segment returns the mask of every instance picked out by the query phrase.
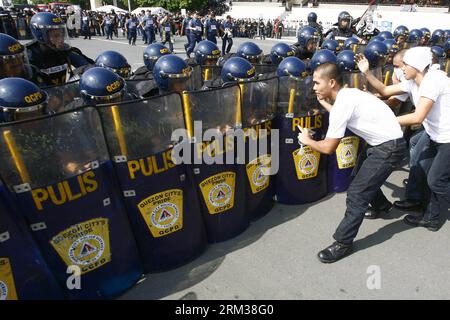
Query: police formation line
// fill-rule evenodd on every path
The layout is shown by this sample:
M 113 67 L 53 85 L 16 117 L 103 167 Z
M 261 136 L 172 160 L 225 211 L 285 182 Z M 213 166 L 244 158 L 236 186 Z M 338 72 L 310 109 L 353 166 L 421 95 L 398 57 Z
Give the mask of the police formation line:
M 243 43 L 235 54 L 223 57 L 215 44 L 206 40 L 197 45 L 194 58 L 186 61 L 174 55 L 164 45 L 152 44 L 143 52 L 144 66 L 132 73 L 126 59 L 115 51 L 104 52 L 94 62 L 75 49 L 64 46 L 64 28 L 58 28 L 58 18 L 48 13 L 34 15 L 38 22 L 31 29 L 36 38 L 27 51 L 12 38 L 2 35 L 2 61 L 5 73 L 0 81 L 0 100 L 3 122 L 0 128 L 1 185 L 0 220 L 0 299 L 87 299 L 116 297 L 134 285 L 144 273 L 166 270 L 185 264 L 202 254 L 208 244 L 230 239 L 246 230 L 252 221 L 269 213 L 275 201 L 286 204 L 312 203 L 334 192 L 348 191 L 346 215 L 334 234 L 335 243 L 318 253 L 319 260 L 329 264 L 350 254 L 353 241 L 364 218 L 378 218 L 392 207 L 379 188 L 406 154 L 405 133 L 399 128 L 424 122 L 424 130 L 414 135 L 407 199 L 395 203 L 402 209 L 425 208 L 423 216 L 405 216 L 405 223 L 437 231 L 448 208 L 448 168 L 444 167 L 450 151 L 449 117 L 439 116 L 449 110 L 449 77 L 439 68 L 448 68 L 448 43 L 443 32 L 433 43 L 446 52 L 419 45 L 419 40 L 405 42 L 411 49 L 399 50 L 400 37 L 385 33 L 387 40 L 375 39 L 366 44 L 351 36 L 333 50 L 325 49 L 316 31 L 309 26 L 301 30 L 296 47 L 277 43 L 266 57 L 255 43 Z M 193 157 L 208 153 L 232 158 L 236 161 L 210 164 L 199 161 L 177 163 L 172 156 L 181 141 L 173 141 L 172 132 L 184 127 Z M 245 133 L 245 161 L 237 161 L 235 144 L 227 140 L 228 129 L 242 129 Z M 214 142 L 195 139 L 195 121 L 201 121 L 204 129 L 216 129 L 219 137 Z M 46 49 L 58 52 L 63 64 L 42 66 L 27 63 L 41 60 Z M 69 269 L 80 271 L 82 290 L 68 287 Z M 280 163 L 276 176 L 265 174 L 278 154 Z M 248 151 L 256 140 L 267 144 L 256 154 Z M 411 111 L 401 94 L 409 95 L 416 109 Z M 72 82 L 65 83 L 65 75 L 69 69 Z M 35 84 L 57 84 L 44 89 Z M 384 103 L 371 93 L 377 93 L 384 98 Z M 267 143 L 276 135 L 276 144 Z

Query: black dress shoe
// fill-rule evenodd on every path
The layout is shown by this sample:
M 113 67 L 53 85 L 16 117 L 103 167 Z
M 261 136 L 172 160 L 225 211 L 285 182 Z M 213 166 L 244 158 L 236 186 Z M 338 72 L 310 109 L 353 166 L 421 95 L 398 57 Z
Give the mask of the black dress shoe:
M 337 261 L 343 258 L 349 254 L 352 250 L 352 244 L 348 245 L 340 243 L 336 241 L 331 245 L 318 253 L 318 257 L 321 262 L 324 263 L 332 263 Z
M 393 206 L 392 203 L 388 202 L 383 207 L 379 208 L 374 208 L 370 206 L 369 207 L 364 217 L 367 219 L 375 219 L 385 214 L 391 210 Z
M 424 221 L 423 216 L 418 216 L 408 215 L 404 217 L 404 222 L 409 225 L 417 227 L 418 226 L 424 227 L 433 232 L 437 231 L 440 229 L 440 225 L 438 221 L 431 221 L 425 220 Z
M 402 210 L 407 211 L 418 210 L 422 209 L 422 205 L 421 201 L 414 200 L 410 200 L 406 199 L 407 200 L 396 201 L 394 202 L 394 206 L 399 209 Z

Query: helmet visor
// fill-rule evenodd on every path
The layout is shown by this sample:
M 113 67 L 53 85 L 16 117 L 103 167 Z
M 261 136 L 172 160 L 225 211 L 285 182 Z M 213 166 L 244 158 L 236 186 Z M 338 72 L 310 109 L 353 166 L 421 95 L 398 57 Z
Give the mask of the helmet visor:
M 32 106 L 27 107 L 15 108 L 8 108 L 4 107 L 2 108 L 5 119 L 7 122 L 14 121 L 24 120 L 32 118 L 39 117 L 45 115 L 47 108 L 47 101 L 45 101 L 40 104 Z
M 30 71 L 28 65 L 28 61 L 27 56 L 24 52 L 12 55 L 5 55 L 0 57 L 0 79 L 11 77 L 18 77 L 27 79 L 30 78 Z
M 42 31 L 45 44 L 55 50 L 62 50 L 60 51 L 66 50 L 70 48 L 70 44 L 67 31 L 65 25 L 59 25 L 57 26 L 50 26 L 42 27 Z

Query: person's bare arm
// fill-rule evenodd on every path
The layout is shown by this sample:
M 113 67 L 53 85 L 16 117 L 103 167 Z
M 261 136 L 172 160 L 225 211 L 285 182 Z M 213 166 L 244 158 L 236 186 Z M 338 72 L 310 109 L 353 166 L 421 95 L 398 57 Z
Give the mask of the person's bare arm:
M 311 147 L 315 151 L 319 152 L 323 154 L 332 154 L 337 148 L 340 142 L 341 138 L 325 138 L 324 140 L 318 141 L 314 141 L 308 128 L 302 128 L 300 133 L 298 135 L 298 139 L 301 144 Z
M 324 108 L 329 112 L 331 111 L 332 105 L 328 102 L 324 100 L 317 98 L 319 99 L 317 99 L 322 106 Z
M 434 101 L 428 98 L 422 97 L 420 97 L 414 112 L 409 114 L 397 117 L 397 119 L 399 122 L 401 126 L 406 126 L 410 125 L 421 124 L 424 120 L 433 106 L 434 102 Z
M 355 55 L 355 62 L 357 63 L 358 67 L 362 73 L 366 76 L 366 78 L 372 87 L 379 93 L 384 97 L 389 97 L 391 96 L 405 93 L 401 88 L 399 84 L 394 84 L 389 86 L 385 86 L 382 82 L 369 72 L 369 63 L 365 56 L 361 54 Z

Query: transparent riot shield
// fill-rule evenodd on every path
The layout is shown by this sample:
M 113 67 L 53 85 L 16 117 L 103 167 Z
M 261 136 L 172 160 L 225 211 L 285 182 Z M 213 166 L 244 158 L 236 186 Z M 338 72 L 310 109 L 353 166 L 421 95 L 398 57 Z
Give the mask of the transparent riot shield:
M 235 149 L 236 136 L 240 133 L 242 138 L 242 131 L 232 130 L 241 126 L 241 97 L 239 87 L 238 85 L 193 92 L 186 92 L 182 94 L 186 127 L 192 140 L 192 163 L 191 167 L 193 171 L 209 242 L 225 241 L 241 233 L 249 226 L 250 216 L 246 210 L 245 200 L 245 176 L 236 164 Z
M 151 94 L 157 90 L 159 90 L 154 82 L 153 77 L 152 78 L 144 79 L 127 79 L 126 81 L 127 91 L 139 97 L 147 97 L 151 96 Z
M 11 202 L 7 193 L 0 181 L 0 300 L 22 300 L 65 299 L 64 294 L 43 258 L 36 243 L 35 243 L 25 222 Z
M 343 72 L 342 74 L 343 78 L 344 88 L 355 88 L 359 89 L 363 91 L 367 91 L 368 85 L 366 78 L 361 72 L 357 71 L 353 72 Z
M 256 71 L 257 74 L 271 74 L 275 75 L 276 71 L 277 71 L 278 65 L 274 64 L 254 64 Z
M 124 104 L 104 106 L 99 108 L 109 148 L 119 180 L 127 211 L 134 230 L 146 272 L 166 270 L 185 264 L 202 253 L 206 246 L 207 241 L 198 198 L 190 169 L 184 164 L 176 164 L 172 157 L 173 145 L 172 132 L 177 129 L 184 129 L 185 125 L 181 100 L 179 94 L 171 94 Z
M 242 126 L 245 132 L 244 138 L 245 142 L 245 164 L 239 167 L 247 177 L 246 201 L 247 205 L 247 210 L 250 214 L 252 218 L 258 218 L 268 213 L 273 206 L 274 190 L 274 176 L 271 176 L 268 171 L 271 165 L 272 155 L 271 141 L 272 123 L 276 113 L 278 90 L 278 77 L 265 80 L 246 82 L 239 84 L 242 97 Z
M 278 202 L 286 204 L 302 204 L 316 201 L 327 195 L 327 158 L 308 147 L 299 145 L 297 137 L 299 131 L 298 127 L 313 129 L 313 137 L 317 140 L 323 139 L 326 131 L 324 117 L 312 90 L 313 84 L 311 76 L 301 79 L 289 77 L 281 77 L 279 81 L 278 103 L 277 116 L 275 120 L 275 128 L 279 129 L 279 150 L 280 155 L 279 170 L 276 179 L 276 197 Z
M 199 90 L 202 88 L 203 84 L 203 79 L 202 70 L 201 66 L 197 64 L 198 65 L 191 65 L 192 69 L 193 68 L 192 72 L 188 86 L 188 90 L 192 91 Z
M 386 87 L 387 86 L 392 85 L 393 83 L 394 68 L 392 64 L 386 64 L 382 69 L 382 81 Z
M 447 58 L 443 58 L 439 60 L 440 69 L 443 71 L 450 77 L 450 59 L 448 56 Z
M 67 289 L 67 279 L 74 272 L 80 273 L 83 286 L 80 290 L 67 290 L 67 294 L 74 299 L 112 298 L 130 288 L 141 276 L 142 270 L 134 238 L 116 187 L 98 112 L 93 108 L 87 107 L 42 118 L 9 124 L 0 126 L 1 167 L 0 173 L 8 189 L 13 193 L 21 211 L 34 233 L 35 238 L 60 285 Z M 73 270 L 68 274 L 67 269 Z
M 212 82 L 220 78 L 221 77 L 221 73 L 222 67 L 218 66 L 202 66 L 202 76 L 203 82 L 209 81 Z
M 51 86 L 42 88 L 48 93 L 48 108 L 53 111 L 57 113 L 65 111 L 69 107 L 71 102 L 81 98 L 80 93 L 79 86 L 79 82 L 78 80 L 59 85 Z

